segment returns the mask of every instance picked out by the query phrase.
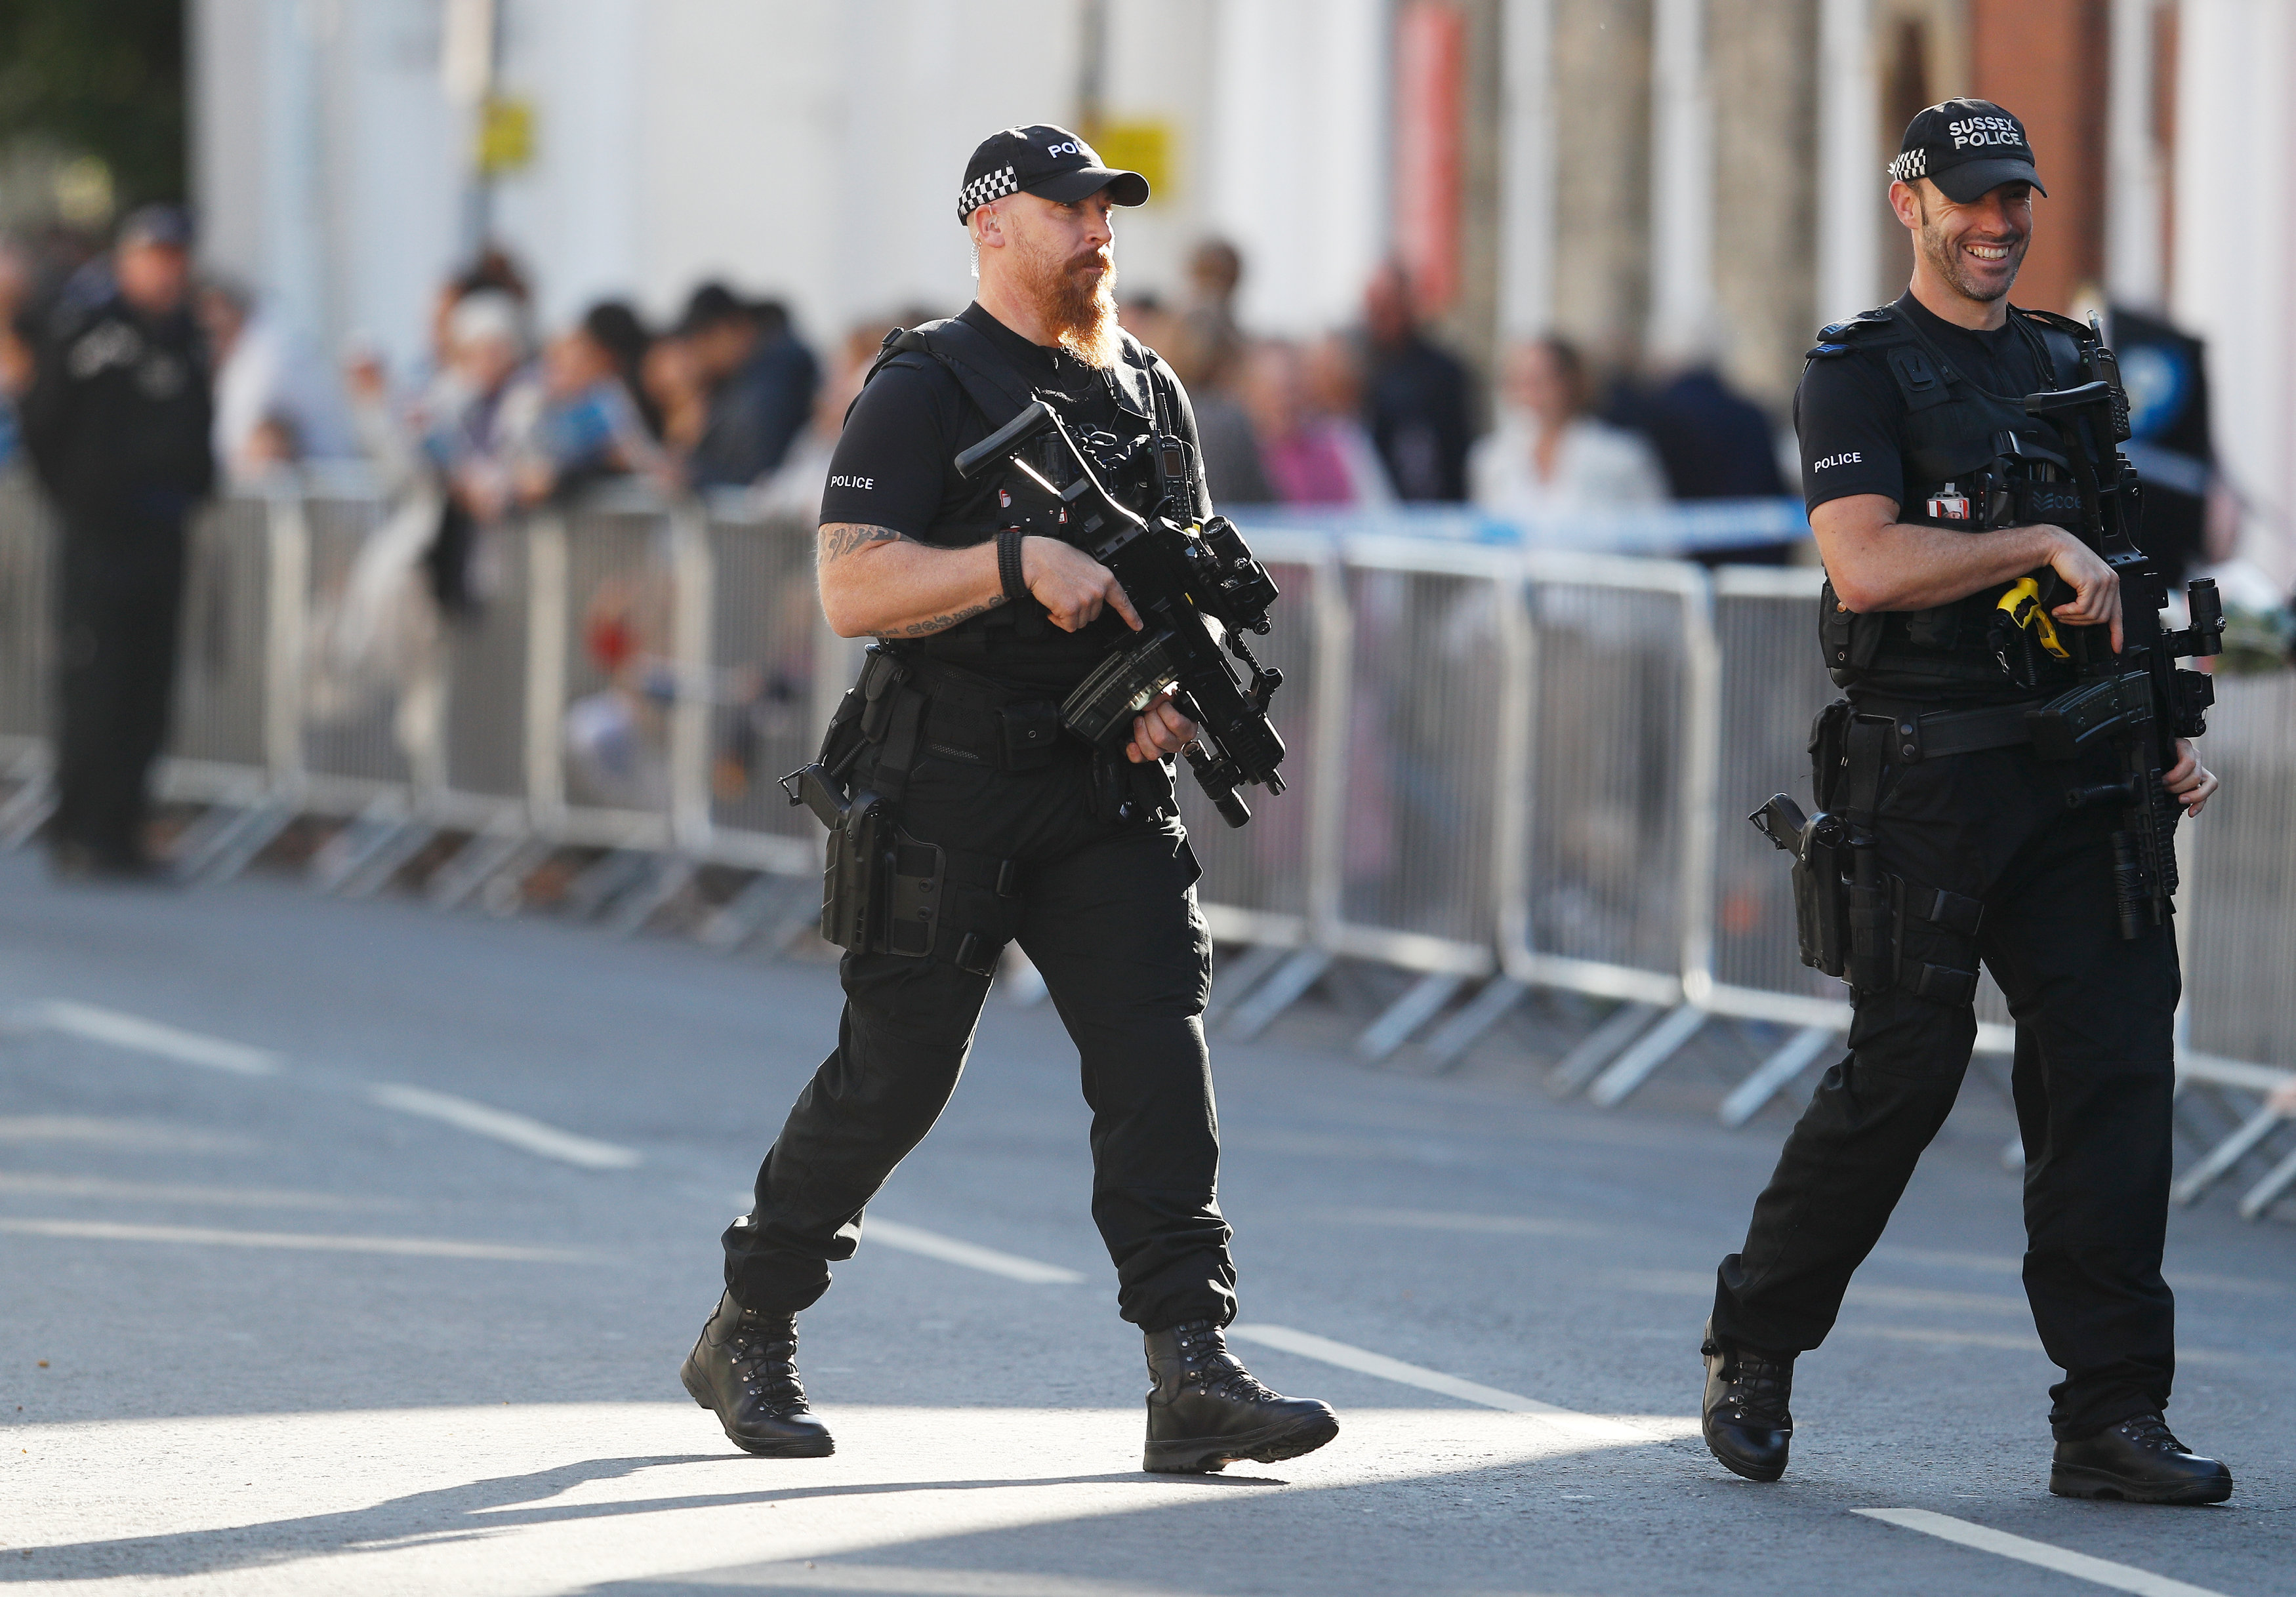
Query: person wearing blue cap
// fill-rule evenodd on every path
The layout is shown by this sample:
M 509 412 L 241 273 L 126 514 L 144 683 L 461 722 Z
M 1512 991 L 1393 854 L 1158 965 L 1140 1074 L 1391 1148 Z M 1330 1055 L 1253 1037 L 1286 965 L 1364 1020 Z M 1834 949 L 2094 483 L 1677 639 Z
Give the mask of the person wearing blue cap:
M 38 346 L 34 381 L 23 405 L 23 435 L 37 474 L 60 510 L 57 807 L 48 828 L 51 859 L 59 876 L 139 879 L 160 873 L 145 841 L 149 771 L 165 741 L 175 669 L 189 514 L 214 483 L 211 385 L 206 347 L 189 307 L 191 220 L 179 207 L 155 204 L 134 211 L 121 224 L 106 270 L 89 274 L 62 296 Z

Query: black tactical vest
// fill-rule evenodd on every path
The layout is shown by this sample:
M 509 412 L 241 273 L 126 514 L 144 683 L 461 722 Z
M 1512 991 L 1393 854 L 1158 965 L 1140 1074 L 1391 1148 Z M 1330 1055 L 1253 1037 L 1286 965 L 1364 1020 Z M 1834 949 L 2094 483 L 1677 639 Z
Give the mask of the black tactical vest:
M 1152 373 L 1156 356 L 1128 333 L 1121 333 L 1122 358 L 1103 375 L 1115 401 L 1118 429 L 1088 434 L 1066 395 L 1041 388 L 988 337 L 957 317 L 889 333 L 868 377 L 891 366 L 941 370 L 954 377 L 991 433 L 1039 398 L 1060 414 L 1095 453 L 1095 474 L 1128 507 L 1147 515 L 1170 497 L 1177 520 L 1193 520 L 1199 512 L 1195 455 L 1170 423 Z M 1073 635 L 1054 627 L 1044 606 L 1029 596 L 901 647 L 994 677 L 1021 671 L 1036 679 L 1057 675 L 1080 680 L 1129 632 L 1111 609 Z M 960 548 L 988 541 L 1007 527 L 1057 538 L 1065 512 L 1050 506 L 1043 495 L 1008 465 L 996 480 L 993 506 L 973 519 L 941 520 L 927 529 L 928 542 Z M 1076 470 L 1056 438 L 1040 439 L 1030 464 L 1054 485 L 1066 487 Z
M 2041 522 L 2077 528 L 2081 503 L 2056 430 L 2023 414 L 2021 395 L 1994 394 L 1961 372 L 1909 318 L 1883 307 L 1823 329 L 1808 359 L 1841 358 L 1854 352 L 1883 360 L 1906 408 L 1899 428 L 1903 476 L 1897 521 L 1975 533 Z M 1945 605 L 1916 611 L 1855 615 L 1841 606 L 1829 578 L 1824 587 L 1819 641 L 1836 686 L 1921 698 L 1944 692 L 1969 693 L 2004 688 L 2010 680 L 1988 642 L 1991 615 L 2009 584 L 1997 585 Z M 2029 344 L 2050 388 L 2071 387 L 2088 380 L 2090 331 L 2068 318 L 2012 307 L 2009 323 Z M 2074 680 L 2070 665 L 2049 661 L 2043 667 L 2042 685 Z

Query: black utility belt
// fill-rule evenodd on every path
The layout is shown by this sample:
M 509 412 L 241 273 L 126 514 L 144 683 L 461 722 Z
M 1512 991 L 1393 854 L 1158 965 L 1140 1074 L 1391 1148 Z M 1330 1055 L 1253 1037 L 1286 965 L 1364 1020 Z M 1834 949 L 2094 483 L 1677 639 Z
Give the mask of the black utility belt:
M 1956 710 L 1920 710 L 1907 705 L 1868 699 L 1853 700 L 1858 719 L 1890 722 L 1886 748 L 1890 763 L 1898 765 L 2001 749 L 2031 746 L 2035 739 L 2031 716 L 2054 701 L 2039 698 L 2010 705 Z
M 2115 738 L 2136 734 L 2151 727 L 2156 717 L 2153 686 L 2147 672 L 2137 670 L 2087 680 L 2046 699 L 1956 711 L 1917 711 L 1911 706 L 1869 700 L 1854 705 L 1857 720 L 1863 725 L 1886 724 L 1882 756 L 1890 764 L 1899 765 L 1997 749 L 2031 746 L 2045 762 L 2068 763 Z

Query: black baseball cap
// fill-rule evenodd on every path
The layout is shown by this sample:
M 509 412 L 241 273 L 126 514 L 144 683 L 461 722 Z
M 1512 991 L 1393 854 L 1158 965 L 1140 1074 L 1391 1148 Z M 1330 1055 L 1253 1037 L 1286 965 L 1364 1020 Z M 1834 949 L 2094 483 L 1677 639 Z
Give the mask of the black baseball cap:
M 980 206 L 1014 192 L 1028 192 L 1053 201 L 1073 201 L 1106 188 L 1113 203 L 1137 207 L 1149 199 L 1149 184 L 1139 173 L 1107 168 L 1097 152 L 1075 133 L 1051 124 L 1004 129 L 985 139 L 974 151 L 966 168 L 956 212 L 961 224 Z
M 1970 203 L 1994 187 L 2011 182 L 2027 182 L 2046 197 L 2023 123 L 2000 106 L 1981 100 L 1956 97 L 1917 112 L 1906 127 L 1898 156 L 1890 163 L 1889 173 L 1894 180 L 1908 182 L 1926 176 L 1955 203 Z

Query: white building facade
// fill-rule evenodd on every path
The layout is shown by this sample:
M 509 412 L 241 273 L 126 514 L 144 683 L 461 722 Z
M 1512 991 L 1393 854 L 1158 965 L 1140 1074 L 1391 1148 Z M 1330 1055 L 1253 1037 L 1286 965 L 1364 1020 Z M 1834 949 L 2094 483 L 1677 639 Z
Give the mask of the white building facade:
M 1427 214 L 1407 146 L 1427 149 L 1424 95 L 1400 104 L 1396 42 L 1435 10 L 1464 37 L 1448 131 L 1465 217 L 1447 334 L 1472 361 L 1488 364 L 1496 340 L 1559 328 L 1608 361 L 1703 350 L 1781 416 L 1810 329 L 1898 293 L 1907 258 L 1882 195 L 1907 85 L 1933 99 L 1999 81 L 1998 97 L 2064 100 L 2074 65 L 2013 48 L 2033 18 L 2088 16 L 2067 0 L 193 0 L 194 186 L 210 261 L 260 288 L 281 315 L 323 349 L 372 340 L 402 368 L 421 356 L 436 288 L 484 235 L 529 271 L 548 326 L 610 295 L 664 320 L 704 278 L 784 300 L 813 340 L 910 307 L 955 311 L 972 287 L 953 199 L 972 145 L 994 127 L 1038 120 L 1102 127 L 1111 157 L 1152 168 L 1155 200 L 1118 221 L 1125 286 L 1182 298 L 1188 250 L 1212 234 L 1234 241 L 1248 261 L 1241 312 L 1255 331 L 1303 335 L 1353 322 L 1365 280 L 1397 245 L 1393 217 Z M 2248 505 L 2243 549 L 2284 586 L 2296 561 L 2296 5 L 2279 0 L 2109 0 L 2104 40 L 2073 102 L 2101 101 L 2089 212 L 2053 199 L 2043 227 L 2102 226 L 2100 294 L 2165 312 L 2209 340 L 2222 463 Z M 475 152 L 488 101 L 525 116 L 529 154 L 481 185 Z M 2060 130 L 2041 160 L 2054 174 L 2091 158 Z

